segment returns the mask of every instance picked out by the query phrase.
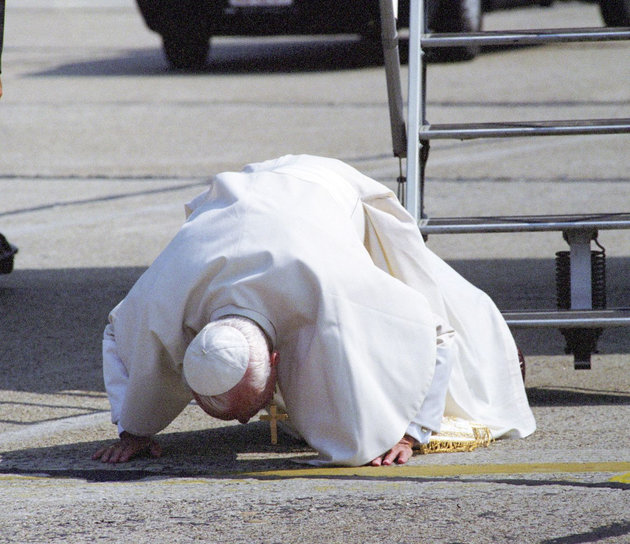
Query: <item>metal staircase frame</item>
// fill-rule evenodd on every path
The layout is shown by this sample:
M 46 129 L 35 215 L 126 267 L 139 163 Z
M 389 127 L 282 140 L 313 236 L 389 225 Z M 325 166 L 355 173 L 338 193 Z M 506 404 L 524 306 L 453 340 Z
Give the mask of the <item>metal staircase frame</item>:
M 591 244 L 600 229 L 630 229 L 630 213 L 550 216 L 527 216 L 428 218 L 424 212 L 425 169 L 429 154 L 430 141 L 434 139 L 465 139 L 543 136 L 559 136 L 630 133 L 630 119 L 591 119 L 551 121 L 472 123 L 432 125 L 427 119 L 427 70 L 426 49 L 478 45 L 505 46 L 594 41 L 630 40 L 630 28 L 584 28 L 441 34 L 429 33 L 426 26 L 426 0 L 410 0 L 407 113 L 405 117 L 402 95 L 396 20 L 392 0 L 380 0 L 381 26 L 393 148 L 394 155 L 401 161 L 406 158 L 406 177 L 403 192 L 398 195 L 406 208 L 416 220 L 423 235 L 453 233 L 498 233 L 561 231 L 570 248 L 570 309 L 561 311 L 544 310 L 540 311 L 504 312 L 507 323 L 513 328 L 548 327 L 590 332 L 595 328 L 630 326 L 630 309 L 594 309 L 592 305 Z M 592 348 L 573 350 L 576 368 L 589 368 Z

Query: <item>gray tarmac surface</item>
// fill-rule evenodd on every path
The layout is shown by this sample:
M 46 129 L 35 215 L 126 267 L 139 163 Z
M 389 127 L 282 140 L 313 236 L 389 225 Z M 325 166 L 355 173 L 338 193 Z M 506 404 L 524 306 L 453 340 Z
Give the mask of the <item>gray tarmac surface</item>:
M 168 71 L 157 36 L 148 32 L 130 1 L 22 0 L 7 6 L 3 83 L 5 95 L 0 103 L 0 231 L 20 248 L 12 275 L 0 276 L 0 542 L 305 542 L 630 543 L 630 345 L 627 329 L 605 330 L 590 371 L 574 371 L 559 331 L 515 331 L 528 362 L 527 391 L 539 428 L 526 440 L 500 441 L 475 452 L 416 456 L 405 467 L 316 470 L 295 463 L 313 452 L 282 433 L 278 446 L 270 445 L 267 424 L 229 425 L 206 417 L 193 404 L 159 436 L 165 456 L 110 468 L 88 459 L 93 450 L 115 438 L 101 379 L 100 341 L 107 314 L 175 233 L 183 219 L 183 203 L 202 191 L 211 174 L 290 152 L 338 157 L 391 187 L 398 173 L 398 162 L 391 157 L 384 74 L 356 40 L 346 38 L 216 39 L 208 69 L 195 75 Z M 524 140 L 435 143 L 428 169 L 427 212 L 434 215 L 597 212 L 630 210 L 630 146 L 627 135 Z M 630 116 L 630 45 L 624 42 L 486 51 L 472 62 L 430 66 L 429 117 L 433 121 L 607 117 Z M 431 237 L 428 245 L 507 309 L 554 307 L 553 253 L 567 248 L 559 233 L 528 235 Z M 601 25 L 596 5 L 557 1 L 551 9 L 520 9 L 487 14 L 486 29 Z M 602 232 L 599 239 L 608 251 L 609 306 L 628 306 L 630 245 L 627 232 Z

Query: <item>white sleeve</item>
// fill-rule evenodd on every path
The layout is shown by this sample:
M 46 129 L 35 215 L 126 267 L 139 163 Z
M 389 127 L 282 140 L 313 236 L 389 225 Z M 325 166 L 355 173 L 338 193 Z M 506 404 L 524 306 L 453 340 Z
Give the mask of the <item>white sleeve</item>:
M 127 369 L 117 353 L 115 335 L 113 326 L 110 322 L 105 329 L 103 339 L 103 373 L 105 386 L 111 408 L 111 415 L 112 423 L 118 425 L 118 429 L 119 435 L 123 430 L 119 422 L 120 417 L 129 379 L 129 374 Z
M 414 438 L 418 444 L 428 444 L 431 436 L 432 435 L 432 431 L 413 422 L 411 422 L 405 433 L 405 434 L 410 436 Z
M 427 444 L 433 431 L 439 432 L 444 411 L 447 391 L 453 364 L 458 356 L 458 349 L 455 339 L 455 331 L 438 319 L 437 334 L 436 367 L 432 383 L 418 413 L 410 423 L 406 433 L 422 444 Z

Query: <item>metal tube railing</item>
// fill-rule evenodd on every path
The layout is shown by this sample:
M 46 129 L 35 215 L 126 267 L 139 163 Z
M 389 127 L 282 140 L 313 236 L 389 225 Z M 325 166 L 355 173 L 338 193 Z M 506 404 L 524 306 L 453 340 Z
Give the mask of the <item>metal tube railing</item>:
M 424 125 L 421 129 L 422 139 L 459 139 L 463 140 L 472 139 L 541 136 L 594 135 L 628 133 L 630 129 L 630 118 L 602 119 L 539 121 L 505 122 Z
M 422 48 L 452 47 L 471 46 L 469 45 L 489 46 L 536 45 L 557 42 L 585 42 L 623 40 L 630 40 L 630 28 L 578 28 L 574 29 L 519 30 L 515 31 L 491 31 L 471 33 L 424 33 L 421 38 Z
M 436 218 L 423 219 L 419 221 L 420 230 L 426 234 L 469 233 L 497 233 L 520 232 L 570 231 L 587 230 L 605 230 L 630 229 L 630 214 L 626 213 L 618 214 L 585 215 L 563 216 L 520 216 Z
M 509 327 L 518 328 L 554 327 L 561 328 L 589 328 L 612 327 L 624 327 L 630 325 L 630 310 L 626 309 L 616 310 L 594 310 L 584 311 L 578 310 L 561 312 L 557 311 L 507 312 L 502 313 Z

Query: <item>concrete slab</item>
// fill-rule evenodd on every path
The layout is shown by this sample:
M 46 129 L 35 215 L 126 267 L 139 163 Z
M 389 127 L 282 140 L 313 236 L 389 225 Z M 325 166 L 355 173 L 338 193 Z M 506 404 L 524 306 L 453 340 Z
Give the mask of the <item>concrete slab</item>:
M 3 70 L 4 97 L 0 103 L 0 230 L 20 248 L 14 273 L 0 278 L 0 542 L 87 542 L 132 539 L 136 542 L 511 542 L 628 542 L 630 531 L 629 489 L 630 381 L 627 330 L 605 330 L 591 371 L 574 371 L 558 331 L 518 331 L 517 340 L 528 356 L 527 389 L 539 430 L 525 441 L 501 441 L 470 453 L 415 456 L 406 467 L 319 471 L 295 463 L 314 452 L 282 433 L 278 446 L 271 446 L 265 422 L 233 425 L 211 419 L 192 404 L 159 437 L 165 453 L 161 459 L 142 458 L 117 468 L 90 461 L 90 452 L 115 437 L 101 378 L 100 339 L 107 315 L 177 230 L 183 218 L 183 203 L 200 192 L 211 174 L 286 153 L 312 153 L 338 157 L 392 187 L 399 168 L 390 151 L 384 75 L 353 39 L 216 39 L 207 71 L 193 75 L 169 72 L 159 48 L 159 38 L 144 27 L 132 1 L 26 0 L 8 5 Z M 434 147 L 429 165 L 428 210 L 433 214 L 628 211 L 630 162 L 627 138 L 615 137 L 438 144 Z M 629 116 L 627 44 L 591 44 L 484 52 L 475 62 L 431 66 L 430 106 L 434 122 L 465 118 Z M 502 308 L 554 307 L 553 253 L 566 247 L 559 234 L 531 236 L 430 237 L 429 245 L 493 297 Z M 557 1 L 551 9 L 520 9 L 488 14 L 485 28 L 600 25 L 596 5 Z M 630 245 L 626 233 L 601 233 L 609 257 L 609 300 L 616 305 L 627 305 Z

